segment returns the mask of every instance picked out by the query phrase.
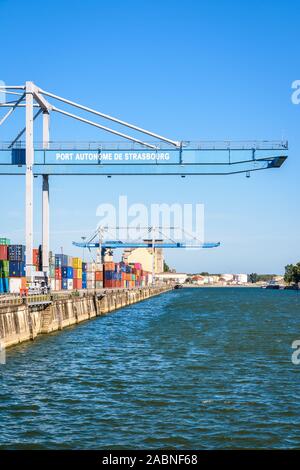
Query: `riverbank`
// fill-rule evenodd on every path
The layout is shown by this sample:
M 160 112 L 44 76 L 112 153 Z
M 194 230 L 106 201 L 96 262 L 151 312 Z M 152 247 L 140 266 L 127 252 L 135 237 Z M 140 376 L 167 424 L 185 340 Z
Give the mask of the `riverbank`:
M 264 285 L 262 284 L 258 284 L 249 283 L 240 285 L 235 284 L 229 285 L 231 284 L 226 285 L 218 284 L 205 284 L 201 285 L 191 284 L 182 284 L 182 287 L 185 288 L 260 288 Z
M 80 293 L 76 296 L 69 293 L 65 293 L 52 296 L 48 298 L 38 298 L 30 303 L 28 299 L 16 298 L 9 303 L 0 304 L 0 338 L 1 346 L 6 348 L 16 345 L 25 341 L 34 340 L 38 335 L 51 333 L 99 316 L 104 315 L 118 309 L 141 301 L 160 294 L 169 290 L 171 288 L 159 286 L 161 287 L 150 287 L 138 289 L 108 290 L 99 292 L 87 293 Z

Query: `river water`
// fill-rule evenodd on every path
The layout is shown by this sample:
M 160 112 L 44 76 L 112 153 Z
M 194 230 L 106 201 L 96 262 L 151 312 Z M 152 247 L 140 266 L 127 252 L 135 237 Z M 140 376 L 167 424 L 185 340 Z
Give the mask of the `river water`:
M 34 342 L 29 342 L 8 350 L 6 365 L 0 365 L 0 449 L 68 449 L 167 448 L 190 449 L 283 448 L 300 448 L 300 365 L 294 365 L 291 360 L 293 340 L 300 339 L 300 295 L 292 291 L 269 291 L 253 288 L 195 288 L 170 292 L 57 333 L 38 337 Z

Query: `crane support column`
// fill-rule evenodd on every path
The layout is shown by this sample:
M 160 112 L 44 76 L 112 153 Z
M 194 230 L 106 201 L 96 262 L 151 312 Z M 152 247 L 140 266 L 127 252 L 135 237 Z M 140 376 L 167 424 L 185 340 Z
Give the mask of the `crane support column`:
M 43 175 L 42 190 L 42 268 L 48 277 L 49 275 L 49 175 Z M 50 117 L 49 112 L 45 111 L 43 113 L 43 148 L 45 149 L 49 148 L 49 129 Z
M 43 271 L 49 276 L 49 179 L 48 175 L 43 175 L 42 192 L 42 263 Z
M 26 184 L 25 207 L 26 220 L 25 224 L 26 252 L 26 277 L 31 277 L 33 273 L 33 174 L 34 152 L 33 122 L 33 83 L 29 81 L 26 84 Z

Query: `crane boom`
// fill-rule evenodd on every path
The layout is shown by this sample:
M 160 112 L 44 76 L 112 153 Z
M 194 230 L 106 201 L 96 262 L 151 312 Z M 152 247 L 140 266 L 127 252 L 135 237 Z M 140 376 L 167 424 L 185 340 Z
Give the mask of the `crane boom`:
M 105 249 L 130 248 L 163 248 L 167 249 L 172 248 L 214 248 L 220 246 L 220 242 L 189 243 L 183 242 L 173 242 L 175 243 L 167 242 L 154 243 L 150 242 L 133 242 L 111 241 L 104 241 L 101 244 L 101 248 Z M 99 248 L 100 245 L 99 242 L 91 242 L 87 243 L 83 242 L 73 242 L 73 245 L 82 248 L 86 248 L 90 249 L 95 248 Z

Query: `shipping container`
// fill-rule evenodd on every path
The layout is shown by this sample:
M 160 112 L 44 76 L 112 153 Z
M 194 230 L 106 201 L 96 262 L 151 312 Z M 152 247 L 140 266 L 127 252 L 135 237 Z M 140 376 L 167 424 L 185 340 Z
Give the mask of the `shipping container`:
M 62 266 L 62 278 L 69 279 L 73 279 L 73 268 L 69 266 Z
M 63 254 L 56 254 L 55 257 L 55 266 L 57 267 L 68 266 L 68 256 Z
M 0 245 L 0 260 L 7 260 L 8 258 L 8 246 L 6 245 Z
M 50 278 L 55 278 L 55 266 L 51 264 L 50 264 L 49 268 L 49 272 Z
M 111 280 L 113 279 L 114 271 L 105 270 L 104 273 L 104 279 L 107 280 Z
M 95 281 L 95 272 L 93 271 L 87 271 L 86 274 L 87 281 Z
M 9 291 L 9 279 L 7 278 L 0 278 L 0 293 L 8 293 Z
M 85 272 L 87 271 L 87 263 L 86 262 L 82 262 L 82 271 Z
M 23 245 L 9 245 L 8 248 L 8 259 L 11 261 L 25 262 L 25 246 Z
M 96 283 L 98 281 L 103 281 L 103 272 L 101 271 L 96 271 L 95 274 L 95 279 Z
M 39 267 L 40 262 L 39 249 L 33 249 L 33 264 L 38 267 Z
M 82 270 L 80 269 L 73 268 L 73 278 L 76 279 L 82 279 Z
M 67 290 L 68 288 L 68 279 L 63 278 L 61 282 L 61 287 L 63 290 Z
M 0 263 L 0 278 L 8 278 L 9 276 L 9 261 L 5 260 L 1 260 Z
M 73 288 L 76 289 L 82 289 L 82 280 L 80 279 L 73 279 Z
M 95 281 L 93 280 L 87 280 L 87 289 L 95 289 Z
M 9 277 L 25 277 L 25 264 L 24 262 L 14 261 L 10 261 L 9 266 Z
M 72 262 L 73 264 L 72 263 L 73 268 L 78 269 L 82 269 L 82 259 L 80 258 L 73 258 Z
M 25 289 L 26 287 L 26 278 L 24 277 L 14 277 L 9 279 L 9 292 L 19 294 L 21 289 Z
M 10 239 L 4 237 L 0 237 L 0 245 L 10 245 Z
M 62 278 L 62 269 L 60 268 L 55 268 L 55 279 L 57 280 L 61 280 Z
M 57 291 L 62 290 L 62 281 L 60 280 L 55 280 L 55 290 Z
M 67 281 L 67 289 L 69 290 L 73 290 L 73 279 L 68 278 Z
M 95 284 L 95 288 L 98 289 L 102 289 L 103 287 L 103 281 L 96 281 Z
M 104 270 L 107 271 L 114 271 L 115 269 L 115 263 L 113 262 L 108 262 L 104 263 Z

